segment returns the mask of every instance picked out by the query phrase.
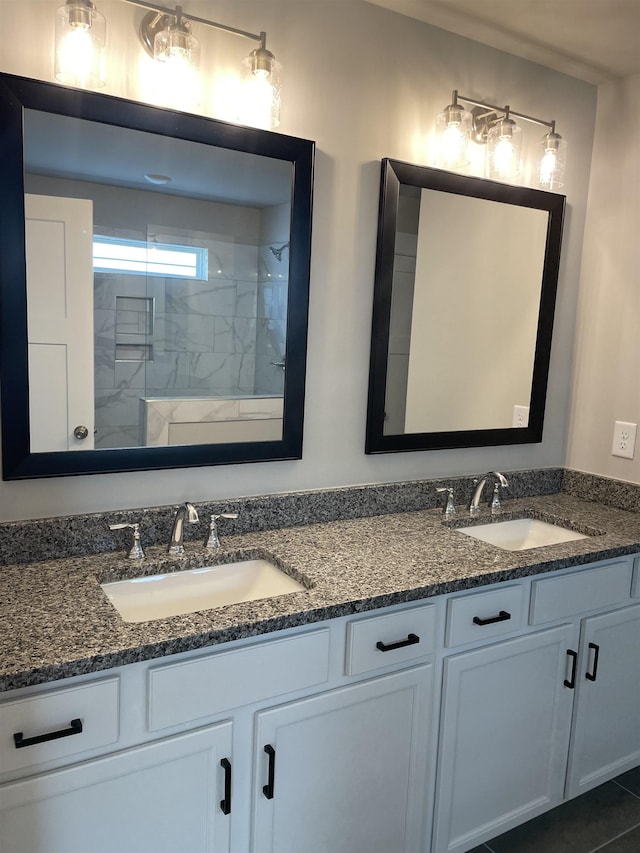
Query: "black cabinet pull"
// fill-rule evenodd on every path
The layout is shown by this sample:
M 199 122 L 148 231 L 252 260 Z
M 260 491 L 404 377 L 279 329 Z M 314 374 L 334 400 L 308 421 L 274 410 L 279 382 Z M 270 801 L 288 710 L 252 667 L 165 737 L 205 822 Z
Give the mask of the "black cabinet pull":
M 231 786 L 232 770 L 230 761 L 226 758 L 222 758 L 220 764 L 224 770 L 225 775 L 224 788 L 224 797 L 220 802 L 220 807 L 224 815 L 229 815 L 231 811 Z
M 571 676 L 569 680 L 565 679 L 564 682 L 564 686 L 574 690 L 575 686 L 576 680 L 577 653 L 569 648 L 566 652 L 567 656 L 571 657 L 572 661 L 572 665 Z
M 596 681 L 598 665 L 599 654 L 600 648 L 598 644 L 592 643 L 587 644 L 589 649 L 593 649 L 594 651 L 593 667 L 592 672 L 586 672 L 585 676 L 587 680 L 594 682 Z
M 408 646 L 419 643 L 421 639 L 416 635 L 409 632 L 407 639 L 390 644 L 386 644 L 380 640 L 376 644 L 377 649 L 383 652 L 391 651 Z
M 477 616 L 473 617 L 473 623 L 480 626 L 483 626 L 509 620 L 511 619 L 511 614 L 504 610 L 500 610 L 498 615 L 484 619 Z
M 22 732 L 13 733 L 15 748 L 22 748 L 81 733 L 83 730 L 83 725 L 81 720 L 76 718 L 71 720 L 69 728 L 27 738 L 24 738 Z
M 268 780 L 267 784 L 263 786 L 263 790 L 264 796 L 268 799 L 273 799 L 274 795 L 275 773 L 275 749 L 270 745 L 268 744 L 264 746 L 264 752 L 269 756 L 268 771 Z

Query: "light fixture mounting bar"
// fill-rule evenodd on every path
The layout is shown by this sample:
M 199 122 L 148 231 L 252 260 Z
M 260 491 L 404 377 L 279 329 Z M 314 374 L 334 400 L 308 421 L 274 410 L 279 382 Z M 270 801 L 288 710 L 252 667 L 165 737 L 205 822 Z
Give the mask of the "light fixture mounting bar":
M 551 128 L 553 133 L 555 130 L 555 121 L 547 121 L 516 111 L 509 107 L 496 105 L 470 98 L 459 94 L 457 90 L 454 90 L 454 100 L 459 99 L 480 108 L 485 108 L 489 111 L 494 111 L 514 116 L 533 123 Z
M 266 50 L 266 33 L 262 32 L 258 34 L 253 33 L 185 13 L 178 5 L 174 10 L 145 0 L 125 0 L 123 1 L 173 18 L 180 18 L 192 22 L 201 24 L 259 42 L 261 48 Z

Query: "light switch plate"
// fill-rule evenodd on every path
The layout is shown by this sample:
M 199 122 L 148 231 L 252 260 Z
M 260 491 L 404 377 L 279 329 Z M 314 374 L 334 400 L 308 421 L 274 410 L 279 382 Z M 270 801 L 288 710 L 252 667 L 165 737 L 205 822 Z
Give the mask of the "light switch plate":
M 628 422 L 615 421 L 612 449 L 612 455 L 630 459 L 634 457 L 637 428 L 637 424 Z

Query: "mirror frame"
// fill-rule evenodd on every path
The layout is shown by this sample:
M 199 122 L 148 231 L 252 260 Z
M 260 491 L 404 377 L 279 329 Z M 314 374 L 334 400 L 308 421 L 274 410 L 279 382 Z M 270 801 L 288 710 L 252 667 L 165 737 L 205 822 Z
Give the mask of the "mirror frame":
M 302 458 L 302 449 L 311 239 L 313 172 L 315 145 L 312 141 L 161 108 L 102 94 L 91 93 L 12 75 L 0 74 L 0 181 L 4 190 L 0 217 L 0 368 L 2 436 L 2 477 L 11 480 L 69 475 L 189 467 Z M 23 113 L 26 108 L 123 127 L 291 162 L 292 187 L 286 351 L 287 365 L 284 390 L 283 434 L 281 440 L 236 443 L 123 448 L 32 453 L 30 449 L 29 416 L 26 269 L 25 252 L 23 149 Z
M 563 195 L 463 175 L 386 158 L 382 162 L 375 275 L 365 453 L 370 454 L 408 451 L 534 443 L 542 441 L 543 425 L 565 204 Z M 401 184 L 547 211 L 549 215 L 543 269 L 530 402 L 529 422 L 527 427 L 411 433 L 384 435 L 387 371 L 397 214 Z

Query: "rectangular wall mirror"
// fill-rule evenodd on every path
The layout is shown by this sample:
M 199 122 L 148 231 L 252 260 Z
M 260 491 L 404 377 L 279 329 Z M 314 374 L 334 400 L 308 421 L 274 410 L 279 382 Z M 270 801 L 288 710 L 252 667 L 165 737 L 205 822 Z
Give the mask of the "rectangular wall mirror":
M 498 183 L 387 159 L 382 162 L 382 173 L 374 301 L 366 447 L 366 453 L 540 442 L 542 433 L 565 199 L 561 195 Z
M 0 236 L 1 357 L 3 472 L 4 479 L 301 458 L 310 252 L 313 142 L 8 75 L 0 75 L 0 168 L 4 191 Z

